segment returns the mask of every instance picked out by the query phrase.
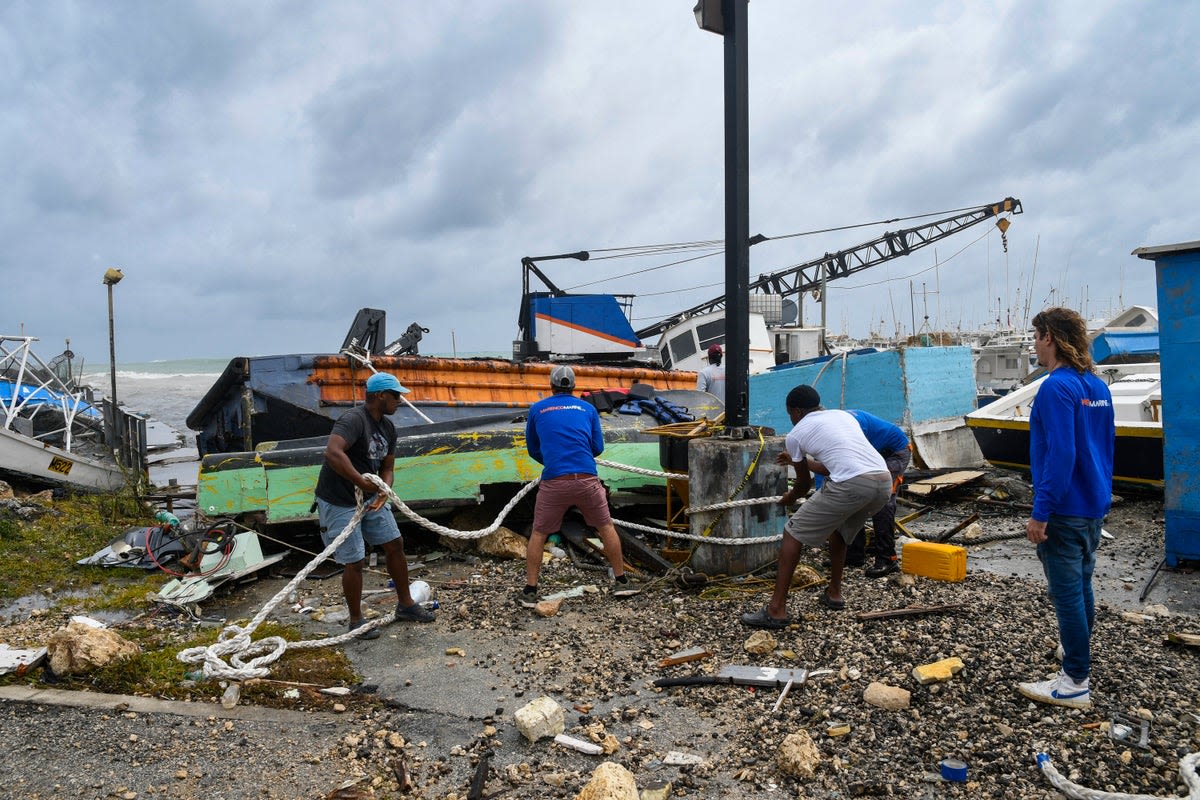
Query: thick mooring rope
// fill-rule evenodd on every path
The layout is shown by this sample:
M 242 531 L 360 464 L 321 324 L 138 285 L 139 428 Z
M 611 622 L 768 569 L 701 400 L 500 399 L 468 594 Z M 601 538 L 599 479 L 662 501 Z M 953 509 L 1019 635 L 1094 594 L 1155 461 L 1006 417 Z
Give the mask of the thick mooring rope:
M 1045 753 L 1037 753 L 1037 762 L 1043 773 L 1054 787 L 1068 796 L 1077 800 L 1166 800 L 1179 796 L 1173 794 L 1166 797 L 1154 795 L 1132 794 L 1102 791 L 1085 787 L 1068 779 L 1060 774 Z M 1200 762 L 1200 752 L 1193 752 L 1180 759 L 1179 774 L 1189 788 L 1188 800 L 1200 800 L 1200 779 L 1197 775 L 1197 767 Z

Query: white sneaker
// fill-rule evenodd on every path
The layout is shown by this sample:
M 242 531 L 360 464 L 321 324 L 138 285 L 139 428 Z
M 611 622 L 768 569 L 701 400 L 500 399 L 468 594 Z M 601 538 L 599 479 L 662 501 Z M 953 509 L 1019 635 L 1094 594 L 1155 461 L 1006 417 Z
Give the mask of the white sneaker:
M 1091 708 L 1089 680 L 1085 678 L 1082 682 L 1078 683 L 1064 672 L 1060 671 L 1057 676 L 1045 681 L 1018 683 L 1020 694 L 1034 701 L 1072 708 L 1085 709 Z

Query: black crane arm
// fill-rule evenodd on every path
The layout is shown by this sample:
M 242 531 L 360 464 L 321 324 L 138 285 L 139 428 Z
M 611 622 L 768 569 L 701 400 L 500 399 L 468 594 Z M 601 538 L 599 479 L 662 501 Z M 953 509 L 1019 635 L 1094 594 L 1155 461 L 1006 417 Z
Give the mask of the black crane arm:
M 823 267 L 825 282 L 845 277 L 892 259 L 906 255 L 979 223 L 1007 213 L 1014 214 L 1024 213 L 1020 201 L 1010 197 L 1002 201 L 961 213 L 927 224 L 885 233 L 873 240 L 770 274 L 761 276 L 747 285 L 749 292 L 761 292 L 788 296 L 802 293 L 821 286 Z M 722 295 L 636 331 L 639 338 L 646 339 L 660 334 L 679 322 L 692 316 L 725 308 L 725 296 Z

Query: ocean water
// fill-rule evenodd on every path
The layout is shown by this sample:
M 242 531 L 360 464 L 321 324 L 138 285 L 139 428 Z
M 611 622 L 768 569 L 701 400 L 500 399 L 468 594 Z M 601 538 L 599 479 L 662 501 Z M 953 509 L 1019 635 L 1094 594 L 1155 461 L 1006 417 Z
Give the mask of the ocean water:
M 215 382 L 231 359 L 183 359 L 138 363 L 118 363 L 116 371 L 118 402 L 127 409 L 167 425 L 186 437 L 188 444 L 194 446 L 194 432 L 188 431 L 186 424 L 187 417 Z M 82 382 L 93 387 L 98 395 L 108 396 L 110 392 L 110 372 L 106 367 L 84 371 Z

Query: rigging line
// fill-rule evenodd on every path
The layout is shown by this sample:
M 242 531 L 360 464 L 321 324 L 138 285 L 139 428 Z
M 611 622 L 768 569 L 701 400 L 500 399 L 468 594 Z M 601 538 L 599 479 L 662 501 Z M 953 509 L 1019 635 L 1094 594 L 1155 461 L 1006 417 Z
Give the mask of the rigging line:
M 718 252 L 704 254 L 660 265 L 619 275 L 611 276 L 573 286 L 567 288 L 566 291 L 570 291 L 606 282 L 611 280 L 643 274 L 673 266 L 717 255 L 723 254 L 723 250 Z
M 701 240 L 690 242 L 669 243 L 652 245 L 629 246 L 612 248 L 599 248 L 589 249 L 588 252 L 595 253 L 615 252 L 629 250 L 646 250 L 648 251 L 660 248 L 684 248 L 704 246 L 719 246 L 723 247 L 724 239 L 715 239 L 713 240 Z
M 846 230 L 905 221 L 920 219 L 928 217 L 959 213 L 976 209 L 983 206 L 971 206 L 961 208 L 893 218 L 871 222 L 862 223 L 773 236 L 762 235 L 763 239 L 772 241 Z
M 666 295 L 678 295 L 686 292 L 725 286 L 724 280 L 712 283 L 694 286 L 681 289 L 675 289 L 658 292 L 639 293 L 635 296 L 642 298 Z
M 925 273 L 947 263 L 990 234 L 990 229 L 981 236 L 966 245 L 958 251 L 946 258 L 924 269 L 905 275 L 874 282 L 850 286 L 840 285 L 838 288 L 845 290 L 850 290 L 869 287 L 887 283 L 896 280 L 902 280 L 914 277 Z
M 719 243 L 715 245 L 701 245 L 686 247 L 666 247 L 655 250 L 651 250 L 637 251 L 606 256 L 590 257 L 589 261 L 595 261 L 625 258 L 637 258 L 676 252 L 684 252 L 698 250 L 713 250 L 719 252 L 724 252 L 723 245 Z

